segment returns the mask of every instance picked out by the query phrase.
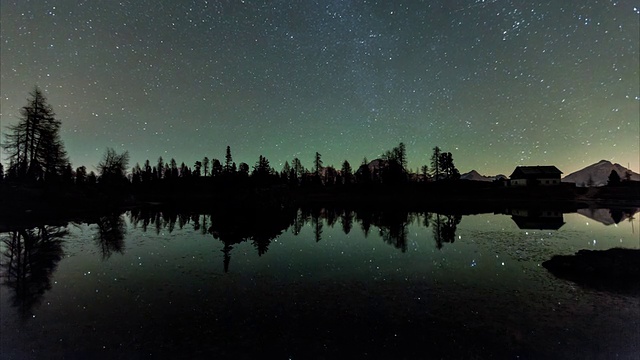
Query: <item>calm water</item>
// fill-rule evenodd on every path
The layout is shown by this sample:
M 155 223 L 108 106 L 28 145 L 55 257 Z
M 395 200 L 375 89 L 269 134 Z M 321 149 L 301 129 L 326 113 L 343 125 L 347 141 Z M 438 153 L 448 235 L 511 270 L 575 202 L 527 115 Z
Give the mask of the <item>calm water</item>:
M 554 277 L 540 264 L 556 254 L 574 254 L 578 249 L 640 248 L 640 225 L 636 211 L 583 210 L 579 213 L 537 212 L 514 209 L 502 214 L 460 216 L 423 213 L 356 211 L 318 209 L 310 210 L 201 214 L 138 211 L 109 215 L 79 223 L 2 232 L 2 264 L 0 357 L 5 358 L 140 358 L 155 357 L 248 358 L 263 357 L 288 359 L 352 357 L 357 358 L 638 358 L 640 352 L 640 299 L 637 295 L 589 289 Z

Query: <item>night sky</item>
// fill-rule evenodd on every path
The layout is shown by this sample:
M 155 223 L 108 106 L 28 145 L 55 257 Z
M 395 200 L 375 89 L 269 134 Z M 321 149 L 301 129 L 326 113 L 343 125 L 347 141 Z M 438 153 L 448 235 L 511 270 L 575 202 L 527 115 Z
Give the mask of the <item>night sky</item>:
M 516 165 L 556 165 L 566 174 L 605 158 L 638 171 L 640 160 L 640 90 L 639 67 L 640 1 L 570 0 L 315 1 L 192 1 L 152 0 L 126 1 L 0 0 L 1 42 L 1 129 L 16 121 L 34 85 L 41 86 L 62 123 L 62 136 L 73 166 L 85 165 L 92 171 L 107 147 L 130 151 L 131 165 L 148 159 L 154 164 L 159 156 L 191 165 L 206 156 L 223 160 L 226 146 L 230 144 L 234 161 L 252 164 L 263 154 L 278 171 L 286 161 L 298 156 L 308 169 L 316 150 L 323 155 L 324 164 L 339 167 L 345 158 L 357 167 L 365 156 L 371 160 L 403 141 L 407 147 L 409 166 L 414 170 L 427 162 L 434 145 L 451 152 L 461 173 L 474 169 L 485 175 L 510 174 Z

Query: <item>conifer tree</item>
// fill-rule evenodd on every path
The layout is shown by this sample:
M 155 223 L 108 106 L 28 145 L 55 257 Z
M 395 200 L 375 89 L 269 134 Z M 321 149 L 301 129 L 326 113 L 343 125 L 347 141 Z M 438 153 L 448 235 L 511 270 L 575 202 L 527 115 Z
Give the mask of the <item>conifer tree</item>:
M 227 146 L 226 149 L 225 160 L 224 171 L 225 173 L 229 173 L 232 172 L 232 164 L 233 162 L 231 153 L 230 146 Z
M 69 163 L 60 134 L 61 122 L 55 118 L 55 113 L 40 89 L 36 86 L 28 99 L 28 104 L 20 110 L 21 117 L 17 123 L 8 127 L 8 131 L 5 135 L 5 141 L 2 146 L 6 151 L 11 165 L 9 172 L 15 174 L 16 178 L 34 180 L 55 178 L 62 175 Z
M 437 146 L 433 148 L 433 153 L 431 159 L 431 164 L 432 174 L 434 178 L 435 181 L 439 180 L 440 172 L 441 174 L 440 159 L 441 151 L 439 147 Z

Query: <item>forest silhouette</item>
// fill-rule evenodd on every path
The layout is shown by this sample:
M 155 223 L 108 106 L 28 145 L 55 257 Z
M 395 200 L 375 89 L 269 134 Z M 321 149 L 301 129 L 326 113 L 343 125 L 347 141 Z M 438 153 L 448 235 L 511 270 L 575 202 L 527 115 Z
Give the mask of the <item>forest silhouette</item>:
M 266 187 L 285 184 L 290 187 L 326 187 L 379 184 L 396 186 L 410 182 L 457 179 L 460 175 L 454 164 L 452 154 L 441 150 L 436 146 L 430 160 L 431 172 L 426 164 L 422 168 L 422 173 L 412 173 L 407 167 L 406 145 L 402 142 L 370 163 L 365 159 L 355 170 L 346 159 L 338 170 L 333 166 L 323 166 L 322 154 L 315 152 L 312 168 L 306 168 L 298 158 L 286 162 L 280 171 L 272 167 L 268 159 L 260 153 L 253 167 L 245 162 L 235 163 L 229 145 L 222 160 L 205 156 L 190 163 L 178 163 L 174 158 L 166 159 L 160 156 L 155 161 L 148 159 L 129 168 L 130 157 L 128 152 L 117 153 L 112 147 L 106 149 L 100 162 L 95 165 L 97 172 L 87 170 L 87 166 L 72 167 L 60 136 L 61 122 L 56 119 L 53 109 L 40 89 L 36 86 L 27 100 L 27 104 L 20 109 L 20 117 L 17 123 L 8 127 L 2 146 L 9 164 L 7 170 L 0 163 L 0 181 L 11 181 L 29 184 L 43 183 L 61 185 L 98 186 L 101 191 L 145 193 L 181 189 L 196 189 L 201 193 L 213 187 Z
M 453 154 L 435 146 L 424 165 L 415 173 L 408 168 L 406 145 L 402 142 L 369 162 L 366 157 L 356 168 L 345 159 L 339 168 L 324 165 L 320 151 L 314 153 L 312 166 L 308 168 L 296 157 L 284 164 L 281 170 L 274 169 L 266 156 L 260 154 L 253 165 L 235 161 L 231 147 L 227 146 L 221 159 L 205 156 L 187 163 L 161 157 L 131 166 L 129 153 L 107 148 L 96 167 L 97 172 L 87 170 L 87 166 L 72 167 L 60 136 L 61 122 L 57 119 L 43 92 L 35 86 L 20 113 L 20 120 L 7 128 L 2 145 L 9 164 L 6 171 L 0 162 L 0 191 L 6 206 L 4 212 L 17 211 L 52 212 L 53 208 L 66 211 L 104 211 L 150 203 L 159 203 L 206 208 L 218 206 L 246 208 L 279 205 L 319 203 L 400 205 L 414 208 L 430 206 L 436 209 L 459 207 L 462 202 L 467 206 L 481 206 L 495 210 L 502 208 L 505 202 L 574 201 L 581 191 L 572 184 L 562 184 L 553 188 L 536 188 L 519 189 L 509 188 L 505 179 L 488 182 L 460 180 L 460 173 L 454 163 Z M 637 194 L 633 189 L 621 193 L 609 192 L 613 198 Z M 612 179 L 611 186 L 623 188 L 631 183 Z

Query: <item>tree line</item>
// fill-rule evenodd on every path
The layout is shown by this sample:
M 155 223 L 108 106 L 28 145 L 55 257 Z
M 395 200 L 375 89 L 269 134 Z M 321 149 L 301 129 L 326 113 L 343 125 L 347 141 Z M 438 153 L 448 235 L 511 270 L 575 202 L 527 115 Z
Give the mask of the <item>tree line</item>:
M 82 185 L 97 185 L 119 189 L 128 186 L 138 187 L 154 184 L 175 184 L 189 180 L 205 178 L 236 185 L 241 184 L 267 185 L 286 184 L 293 186 L 335 186 L 363 184 L 380 184 L 397 185 L 409 182 L 422 182 L 458 179 L 461 175 L 454 165 L 452 153 L 441 150 L 438 146 L 434 147 L 429 163 L 422 166 L 420 172 L 411 172 L 407 166 L 406 145 L 402 143 L 370 162 L 365 158 L 355 170 L 346 159 L 338 169 L 333 166 L 324 166 L 321 154 L 316 151 L 311 168 L 307 169 L 297 157 L 285 162 L 281 170 L 276 170 L 265 156 L 261 155 L 252 167 L 245 162 L 235 163 L 230 146 L 226 146 L 226 151 L 222 160 L 205 156 L 191 164 L 179 163 L 173 158 L 167 161 L 160 156 L 154 163 L 147 159 L 141 166 L 138 162 L 129 169 L 130 156 L 127 151 L 119 153 L 112 148 L 107 148 L 96 168 L 98 172 L 88 171 L 84 165 L 73 169 L 70 163 L 60 135 L 61 122 L 55 118 L 55 113 L 41 90 L 37 86 L 30 94 L 26 105 L 20 109 L 20 117 L 17 123 L 8 127 L 2 146 L 5 151 L 8 167 L 6 172 L 0 162 L 0 182 L 4 179 L 28 183 L 60 183 Z

